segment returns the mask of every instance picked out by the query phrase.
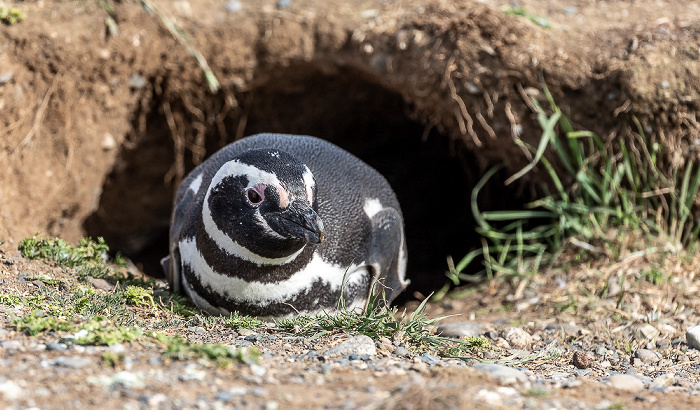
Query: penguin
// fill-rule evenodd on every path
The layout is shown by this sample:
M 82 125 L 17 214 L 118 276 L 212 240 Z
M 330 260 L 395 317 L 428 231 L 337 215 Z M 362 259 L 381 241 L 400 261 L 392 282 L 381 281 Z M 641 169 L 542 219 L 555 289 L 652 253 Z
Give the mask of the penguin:
M 331 313 L 340 308 L 364 310 L 373 296 L 382 305 L 387 305 L 410 284 L 405 275 L 407 256 L 403 216 L 396 196 L 386 179 L 363 161 L 335 145 L 317 137 L 266 133 L 243 138 L 222 148 L 188 174 L 178 188 L 174 199 L 169 238 L 169 254 L 161 261 L 171 290 L 186 295 L 201 309 L 213 315 L 229 315 L 234 312 L 266 319 L 288 318 L 301 314 Z

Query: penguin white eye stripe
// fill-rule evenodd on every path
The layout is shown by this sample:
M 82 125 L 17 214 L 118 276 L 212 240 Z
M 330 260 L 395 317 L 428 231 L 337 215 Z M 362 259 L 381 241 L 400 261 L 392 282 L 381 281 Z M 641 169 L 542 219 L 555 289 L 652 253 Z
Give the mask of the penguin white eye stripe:
M 292 261 L 303 251 L 304 246 L 296 252 L 286 257 L 276 258 L 269 258 L 256 254 L 238 243 L 219 229 L 212 217 L 208 202 L 208 193 L 207 198 L 203 203 L 203 208 L 202 217 L 205 231 L 220 248 L 229 254 L 236 256 L 247 261 L 261 265 L 280 265 L 288 263 Z
M 254 185 L 262 183 L 268 185 L 280 186 L 282 185 L 276 175 L 262 170 L 254 166 L 241 163 L 237 160 L 233 160 L 224 164 L 215 175 L 210 183 L 210 187 L 216 187 L 225 177 L 247 176 L 249 183 L 248 188 L 252 188 Z
M 305 171 L 303 175 L 303 179 L 305 186 L 306 190 L 307 198 L 310 204 L 313 204 L 313 191 L 315 184 L 314 178 L 312 173 L 309 168 L 305 166 Z

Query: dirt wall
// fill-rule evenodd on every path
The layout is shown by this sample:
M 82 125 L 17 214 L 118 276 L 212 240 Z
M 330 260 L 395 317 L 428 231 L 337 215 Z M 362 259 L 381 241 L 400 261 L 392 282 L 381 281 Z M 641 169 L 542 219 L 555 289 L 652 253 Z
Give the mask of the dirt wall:
M 646 136 L 664 147 L 664 168 L 678 167 L 699 153 L 698 103 L 699 99 L 700 9 L 698 2 L 612 1 L 577 1 L 572 14 L 559 2 L 525 1 L 522 6 L 549 19 L 550 29 L 507 13 L 508 2 L 445 1 L 369 2 L 360 3 L 295 1 L 280 9 L 275 1 L 219 3 L 211 0 L 156 2 L 157 10 L 186 30 L 220 81 L 221 90 L 211 93 L 195 60 L 167 30 L 157 15 L 130 1 L 116 3 L 111 12 L 92 2 L 18 3 L 29 17 L 18 25 L 0 27 L 0 238 L 15 241 L 39 231 L 73 240 L 84 234 L 103 235 L 115 247 L 151 265 L 163 251 L 172 193 L 183 174 L 225 143 L 255 132 L 268 131 L 315 134 L 349 149 L 382 171 L 394 185 L 407 215 L 412 271 L 441 276 L 446 255 L 462 256 L 469 246 L 468 196 L 475 179 L 488 167 L 505 162 L 505 177 L 528 160 L 514 140 L 536 143 L 540 134 L 528 98 L 543 99 L 543 81 L 577 127 L 589 129 L 612 141 L 634 132 L 633 119 L 639 119 Z M 498 208 L 530 198 L 545 178 L 533 172 L 514 189 L 493 186 L 485 196 L 485 207 Z M 428 219 L 437 212 L 442 218 Z

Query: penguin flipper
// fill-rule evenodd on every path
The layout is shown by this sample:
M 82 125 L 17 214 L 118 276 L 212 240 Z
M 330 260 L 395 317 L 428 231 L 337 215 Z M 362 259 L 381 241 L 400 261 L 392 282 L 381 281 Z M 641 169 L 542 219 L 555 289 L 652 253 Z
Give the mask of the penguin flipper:
M 384 208 L 371 217 L 372 229 L 369 254 L 367 262 L 372 269 L 373 276 L 369 297 L 379 297 L 380 305 L 389 305 L 407 286 L 408 282 L 405 278 L 405 263 L 406 253 L 403 228 L 403 221 L 399 212 L 392 208 Z
M 170 256 L 165 256 L 160 260 L 160 264 L 166 277 L 168 277 L 170 273 L 170 265 L 171 261 L 170 260 Z

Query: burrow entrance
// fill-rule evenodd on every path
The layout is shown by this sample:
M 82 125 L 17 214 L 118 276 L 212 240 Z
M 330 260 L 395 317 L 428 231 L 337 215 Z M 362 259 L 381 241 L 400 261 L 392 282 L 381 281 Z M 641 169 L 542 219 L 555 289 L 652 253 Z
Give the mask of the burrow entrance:
M 344 69 L 329 75 L 314 67 L 307 65 L 287 68 L 269 76 L 257 86 L 239 96 L 241 107 L 237 114 L 225 117 L 226 141 L 214 131 L 207 133 L 204 143 L 208 157 L 223 143 L 234 141 L 236 131 L 243 135 L 272 132 L 315 135 L 334 143 L 358 156 L 385 176 L 396 192 L 404 213 L 409 256 L 408 275 L 412 282 L 407 297 L 417 290 L 425 294 L 445 284 L 446 256 L 451 255 L 457 260 L 480 243 L 474 232 L 469 199 L 473 187 L 482 173 L 475 166 L 474 155 L 461 144 L 434 130 L 426 131 L 424 125 L 411 117 L 411 108 L 398 93 L 391 91 L 356 72 Z M 104 237 L 113 249 L 126 255 L 149 275 L 162 276 L 158 260 L 167 254 L 168 225 L 175 184 L 164 182 L 172 169 L 175 158 L 171 133 L 159 98 L 154 96 L 149 107 L 141 107 L 145 114 L 134 120 L 134 129 L 103 189 L 99 209 L 85 221 L 87 235 Z M 480 197 L 481 207 L 494 209 L 500 204 L 514 205 L 510 191 L 494 187 Z M 195 166 L 190 152 L 185 161 L 186 172 Z

